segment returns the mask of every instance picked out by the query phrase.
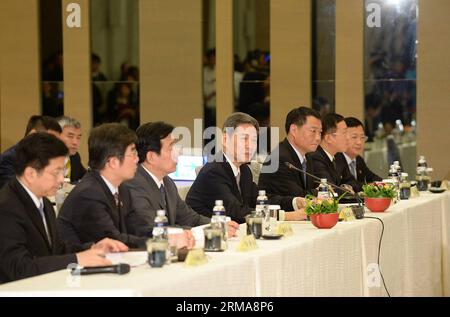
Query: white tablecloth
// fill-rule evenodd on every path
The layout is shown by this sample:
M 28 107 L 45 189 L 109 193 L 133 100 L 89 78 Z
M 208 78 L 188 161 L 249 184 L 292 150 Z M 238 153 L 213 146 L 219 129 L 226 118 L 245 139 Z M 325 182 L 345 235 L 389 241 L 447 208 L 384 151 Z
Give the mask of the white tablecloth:
M 122 276 L 106 274 L 77 277 L 73 278 L 67 270 L 60 271 L 0 286 L 0 296 L 287 296 L 387 296 L 376 271 L 379 238 L 381 233 L 381 223 L 374 219 L 365 219 L 352 222 L 339 223 L 331 230 L 318 230 L 307 222 L 292 223 L 295 235 L 279 240 L 258 240 L 259 249 L 248 253 L 236 252 L 237 238 L 229 241 L 230 248 L 225 253 L 208 253 L 209 262 L 205 265 L 194 268 L 185 267 L 182 263 L 171 264 L 158 269 L 145 265 L 135 268 L 128 274 Z M 366 216 L 378 217 L 384 221 L 385 229 L 381 249 L 381 268 L 389 293 L 394 296 L 450 296 L 450 256 L 449 241 L 450 219 L 450 192 L 442 194 L 422 194 L 419 198 L 399 202 L 384 213 L 366 213 Z

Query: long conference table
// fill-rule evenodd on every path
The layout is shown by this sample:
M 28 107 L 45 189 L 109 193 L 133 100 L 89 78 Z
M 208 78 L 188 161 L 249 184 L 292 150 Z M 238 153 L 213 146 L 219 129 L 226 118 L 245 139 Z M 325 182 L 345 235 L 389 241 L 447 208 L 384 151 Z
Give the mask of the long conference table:
M 130 273 L 124 275 L 104 274 L 72 277 L 67 269 L 6 284 L 0 286 L 0 296 L 207 296 L 246 296 L 387 296 L 377 268 L 378 249 L 382 223 L 375 219 L 363 219 L 350 222 L 339 222 L 333 229 L 316 229 L 310 222 L 292 222 L 294 235 L 278 240 L 257 240 L 259 249 L 248 252 L 237 252 L 238 238 L 229 239 L 229 249 L 221 253 L 207 253 L 208 264 L 190 268 L 181 263 L 173 263 L 162 268 L 151 268 L 147 263 L 133 268 Z M 381 247 L 380 266 L 390 296 L 450 296 L 450 191 L 441 194 L 421 193 L 420 197 L 392 205 L 386 213 L 371 213 L 366 210 L 366 216 L 378 217 L 383 221 L 385 228 Z

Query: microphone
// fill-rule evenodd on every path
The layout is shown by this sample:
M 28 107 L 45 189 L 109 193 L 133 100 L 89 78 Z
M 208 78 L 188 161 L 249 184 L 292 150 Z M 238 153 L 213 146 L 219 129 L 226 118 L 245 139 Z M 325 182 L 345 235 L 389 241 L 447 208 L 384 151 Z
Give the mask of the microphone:
M 326 183 L 330 186 L 336 189 L 342 190 L 343 191 L 348 194 L 349 194 L 355 198 L 358 202 L 359 206 L 357 207 L 361 207 L 364 205 L 362 200 L 361 199 L 358 194 L 354 193 L 351 192 L 344 188 L 338 186 L 332 183 Z M 284 162 L 286 166 L 290 169 L 292 169 L 298 171 L 311 177 L 320 183 L 321 181 L 322 180 L 318 177 L 301 169 L 296 167 L 292 164 L 289 162 Z M 356 212 L 358 212 L 354 210 L 356 215 Z M 357 211 L 359 212 L 361 211 L 359 210 Z
M 92 274 L 109 273 L 113 273 L 121 275 L 125 274 L 130 272 L 130 264 L 121 263 L 119 264 L 110 266 L 96 267 L 73 268 L 71 272 L 72 275 L 88 275 Z

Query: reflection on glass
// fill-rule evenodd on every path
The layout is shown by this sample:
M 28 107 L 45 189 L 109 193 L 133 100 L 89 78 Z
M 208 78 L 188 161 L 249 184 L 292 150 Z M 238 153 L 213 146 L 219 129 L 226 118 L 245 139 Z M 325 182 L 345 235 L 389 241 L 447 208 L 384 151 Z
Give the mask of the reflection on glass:
M 205 22 L 203 26 L 203 46 L 204 50 L 203 57 L 203 98 L 204 120 L 204 128 L 216 126 L 216 53 L 215 49 L 216 43 L 215 35 L 216 31 L 216 0 L 203 0 L 203 19 Z
M 234 0 L 233 5 L 234 63 L 234 81 L 235 109 L 249 114 L 256 118 L 261 126 L 265 127 L 270 125 L 270 27 L 270 0 Z
M 92 84 L 92 108 L 94 126 L 107 122 L 119 122 L 133 129 L 137 128 L 140 122 L 139 113 L 139 76 L 138 15 L 138 0 L 96 0 L 90 2 L 91 48 L 92 46 L 91 62 Z
M 64 114 L 63 97 L 63 68 L 62 37 L 61 0 L 40 0 L 40 38 L 41 60 L 42 98 L 41 102 L 42 114 L 48 116 L 57 117 Z
M 418 0 L 404 0 L 400 1 L 380 0 L 366 0 L 365 39 L 365 116 L 366 135 L 375 143 L 369 144 L 372 151 L 386 149 L 389 165 L 394 158 L 400 160 L 403 170 L 407 172 L 411 178 L 415 173 L 415 160 L 416 156 L 415 137 L 416 113 L 416 58 L 417 40 L 416 31 L 418 12 Z M 381 168 L 386 171 L 389 166 Z
M 313 40 L 312 65 L 312 73 L 313 77 L 312 84 L 313 108 L 317 110 L 323 116 L 327 113 L 334 112 L 335 108 L 335 53 L 336 29 L 335 25 L 336 9 L 336 0 L 317 0 L 313 2 L 313 27 L 312 42 Z

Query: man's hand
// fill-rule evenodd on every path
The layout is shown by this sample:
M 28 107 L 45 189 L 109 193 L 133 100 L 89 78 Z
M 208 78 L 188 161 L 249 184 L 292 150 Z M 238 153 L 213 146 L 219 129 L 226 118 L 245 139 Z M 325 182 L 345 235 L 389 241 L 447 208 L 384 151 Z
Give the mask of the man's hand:
M 105 238 L 91 246 L 91 250 L 92 249 L 100 250 L 105 253 L 116 252 L 126 252 L 128 251 L 128 247 L 123 243 L 119 241 L 108 238 Z
M 296 197 L 295 199 L 295 203 L 297 207 L 296 210 L 299 210 L 306 207 L 306 202 L 305 198 L 301 197 Z
M 352 186 L 348 184 L 342 184 L 341 187 L 350 192 L 353 194 L 355 194 L 355 193 Z
M 178 250 L 179 249 L 183 248 L 192 249 L 195 245 L 195 239 L 191 231 L 189 230 L 185 230 L 181 233 L 169 234 L 169 244 L 173 246 L 174 245 L 176 244 Z
M 237 231 L 239 230 L 239 224 L 234 221 L 229 221 L 228 223 L 227 221 L 227 226 L 228 236 L 229 238 L 233 237 L 237 235 Z
M 305 214 L 304 208 L 294 211 L 285 213 L 285 220 L 288 221 L 298 221 L 305 220 L 307 217 L 306 212 Z
M 109 260 L 105 258 L 105 253 L 101 250 L 92 248 L 90 249 L 76 254 L 78 264 L 84 267 L 99 266 L 105 266 L 112 265 L 112 264 Z

